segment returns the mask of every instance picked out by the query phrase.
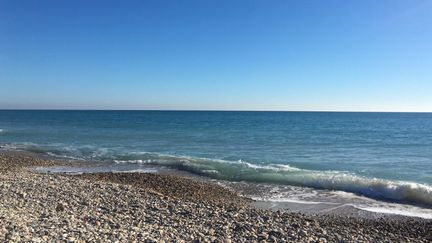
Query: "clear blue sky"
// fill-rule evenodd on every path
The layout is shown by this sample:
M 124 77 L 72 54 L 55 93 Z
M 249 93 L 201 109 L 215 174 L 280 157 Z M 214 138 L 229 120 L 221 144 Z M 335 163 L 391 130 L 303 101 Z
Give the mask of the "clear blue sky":
M 397 111 L 432 111 L 432 0 L 392 0 L 332 1 L 214 0 L 88 1 L 0 0 L 0 108 L 128 109 L 312 110 Z

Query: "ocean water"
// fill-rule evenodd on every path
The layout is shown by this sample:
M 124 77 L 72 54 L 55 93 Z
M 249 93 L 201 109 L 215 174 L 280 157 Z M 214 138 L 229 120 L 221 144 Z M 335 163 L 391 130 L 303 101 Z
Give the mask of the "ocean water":
M 221 112 L 199 111 L 24 111 L 2 110 L 0 114 L 0 146 L 9 149 L 20 149 L 67 158 L 102 162 L 111 167 L 128 165 L 143 166 L 160 166 L 178 169 L 220 180 L 282 186 L 289 186 L 346 193 L 382 201 L 416 205 L 432 209 L 432 113 L 360 113 L 316 112 Z

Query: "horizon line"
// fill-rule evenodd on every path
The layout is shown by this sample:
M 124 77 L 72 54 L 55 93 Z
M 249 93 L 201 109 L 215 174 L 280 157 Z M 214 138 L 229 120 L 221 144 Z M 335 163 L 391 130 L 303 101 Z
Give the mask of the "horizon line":
M 64 108 L 0 108 L 0 111 L 169 111 L 199 112 L 301 112 L 308 113 L 306 112 L 315 113 L 321 113 L 319 112 L 328 113 L 432 113 L 432 111 L 372 111 L 358 110 L 360 111 L 352 110 L 250 110 L 244 109 L 246 110 L 238 109 L 240 110 L 233 109 L 229 110 L 219 109 L 78 109 L 70 108 L 72 109 Z

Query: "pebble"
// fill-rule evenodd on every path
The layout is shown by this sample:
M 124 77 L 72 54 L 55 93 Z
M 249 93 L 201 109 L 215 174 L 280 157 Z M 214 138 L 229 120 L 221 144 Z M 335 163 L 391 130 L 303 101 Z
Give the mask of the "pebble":
M 289 212 L 274 212 L 250 207 L 247 199 L 239 196 L 227 189 L 214 184 L 200 182 L 175 176 L 166 176 L 142 173 L 117 175 L 110 173 L 92 175 L 74 176 L 32 173 L 24 167 L 29 166 L 47 166 L 55 163 L 25 154 L 10 154 L 0 152 L 0 241 L 67 242 L 188 242 L 254 242 L 258 241 L 279 242 L 426 242 L 432 241 L 432 221 L 419 219 L 401 220 L 375 219 L 359 219 L 329 215 L 306 215 Z

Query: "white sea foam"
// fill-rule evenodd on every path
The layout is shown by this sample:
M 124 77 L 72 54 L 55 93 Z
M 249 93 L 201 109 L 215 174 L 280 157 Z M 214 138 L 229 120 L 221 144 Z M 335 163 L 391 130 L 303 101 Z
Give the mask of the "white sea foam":
M 186 156 L 182 156 L 157 153 L 139 152 L 113 157 L 115 163 L 133 163 L 172 167 L 183 170 L 217 179 L 277 184 L 307 187 L 353 193 L 366 196 L 371 198 L 382 199 L 405 203 L 420 204 L 428 207 L 432 207 L 432 187 L 428 185 L 410 182 L 395 181 L 380 179 L 362 177 L 354 174 L 341 171 L 326 171 L 310 170 L 299 168 L 285 164 L 260 164 L 247 162 L 242 160 L 234 161 Z M 82 146 L 78 147 L 62 147 L 59 153 L 52 153 L 58 156 L 63 156 L 71 158 L 92 158 L 112 156 L 112 152 L 107 149 L 90 146 Z M 15 147 L 22 148 L 41 149 L 33 144 L 22 144 Z M 41 150 L 46 152 L 46 148 Z M 60 152 L 65 150 L 67 153 Z M 58 148 L 58 145 L 53 146 Z
M 428 219 L 432 219 L 432 209 L 423 208 L 410 205 L 398 204 L 394 203 L 382 202 L 374 200 L 369 200 L 367 201 L 363 200 L 357 201 L 358 198 L 356 198 L 349 203 L 344 203 L 342 198 L 339 198 L 340 202 L 333 202 L 316 200 L 320 198 L 315 198 L 315 201 L 311 201 L 299 199 L 294 197 L 292 198 L 288 195 L 283 195 L 287 197 L 285 197 L 278 195 L 276 197 L 268 196 L 252 196 L 251 198 L 257 201 L 261 201 L 279 204 L 279 203 L 291 203 L 303 205 L 322 205 L 325 207 L 317 207 L 318 212 L 334 211 L 340 208 L 349 207 L 353 207 L 360 210 L 376 213 L 391 214 L 412 217 L 416 217 Z M 342 197 L 347 196 L 353 199 L 349 192 L 344 194 L 340 194 Z M 281 204 L 282 207 L 290 208 L 290 206 L 285 204 Z M 309 206 L 304 208 L 306 211 L 310 210 Z M 326 197 L 323 194 L 322 197 Z
M 151 163 L 154 161 L 150 160 L 144 160 L 139 159 L 135 160 L 114 160 L 114 162 L 119 164 L 132 163 L 140 164 Z
M 378 213 L 391 214 L 406 216 L 411 217 L 416 217 L 428 219 L 432 219 L 432 210 L 418 208 L 406 209 L 389 208 L 383 207 L 376 207 L 354 206 L 355 208 L 366 211 Z
M 76 160 L 83 160 L 83 158 L 75 156 L 67 155 L 61 155 L 50 152 L 45 153 L 50 156 L 58 158 L 62 158 Z
M 215 175 L 219 174 L 219 171 L 215 170 L 203 170 L 204 173 L 209 174 L 215 174 Z
M 336 205 L 340 205 L 340 203 L 328 202 L 309 201 L 305 201 L 297 199 L 281 198 L 275 198 L 257 197 L 252 197 L 250 198 L 257 201 L 261 201 L 274 202 L 283 203 L 287 202 L 289 203 L 308 204 L 314 205 L 323 204 Z
M 121 170 L 111 171 L 114 173 L 155 173 L 159 170 L 155 169 L 135 169 L 133 170 Z
M 168 166 L 220 179 L 224 179 L 238 181 L 261 182 L 310 187 L 320 189 L 343 191 L 363 195 L 369 197 L 388 200 L 432 206 L 432 187 L 428 185 L 410 182 L 384 180 L 382 179 L 361 177 L 353 174 L 340 171 L 321 171 L 301 169 L 289 165 L 273 164 L 254 164 L 240 160 L 238 161 L 228 161 L 219 159 L 199 158 L 195 157 L 179 156 L 151 153 L 142 153 L 142 155 L 146 155 L 146 159 L 128 160 L 116 160 L 117 163 L 138 163 Z

